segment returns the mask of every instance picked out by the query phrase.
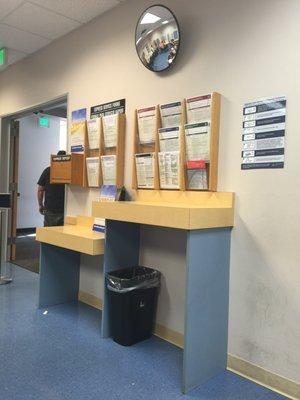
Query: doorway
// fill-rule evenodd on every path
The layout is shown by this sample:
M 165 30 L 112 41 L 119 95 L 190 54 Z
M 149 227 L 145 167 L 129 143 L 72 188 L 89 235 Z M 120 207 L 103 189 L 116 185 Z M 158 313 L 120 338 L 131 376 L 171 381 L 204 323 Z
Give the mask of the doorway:
M 12 206 L 7 225 L 7 260 L 33 272 L 39 273 L 39 244 L 35 239 L 36 227 L 43 226 L 43 217 L 39 212 L 37 197 L 37 183 L 43 171 L 50 163 L 50 154 L 55 154 L 60 150 L 67 150 L 67 96 L 33 108 L 25 112 L 10 116 L 9 128 L 10 159 L 8 163 L 9 175 L 9 190 L 12 195 Z

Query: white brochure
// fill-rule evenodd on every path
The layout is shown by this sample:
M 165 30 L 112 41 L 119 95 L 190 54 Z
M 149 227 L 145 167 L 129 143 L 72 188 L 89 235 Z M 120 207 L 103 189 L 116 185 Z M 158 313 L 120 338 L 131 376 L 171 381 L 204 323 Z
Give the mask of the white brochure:
M 176 102 L 165 104 L 160 105 L 160 109 L 162 126 L 164 128 L 169 127 L 178 126 L 181 124 L 182 112 L 182 102 L 180 101 L 181 102 Z
M 116 185 L 116 155 L 104 155 L 102 156 L 101 157 L 101 161 L 102 177 L 103 185 Z
M 90 158 L 86 158 L 87 173 L 88 185 L 90 187 L 98 187 L 99 185 L 99 157 L 88 157 Z
M 104 146 L 106 148 L 112 148 L 117 146 L 118 125 L 118 114 L 112 114 L 114 115 L 110 115 L 104 116 L 102 118 L 103 126 Z
M 186 99 L 187 113 L 187 121 L 190 125 L 190 123 L 195 123 L 200 122 L 204 120 L 210 120 L 211 118 L 211 94 L 207 94 L 209 95 L 198 96 L 189 98 Z
M 155 154 L 153 153 L 141 153 L 135 155 L 135 159 L 137 176 L 137 180 L 138 188 L 154 188 L 154 168 Z
M 207 180 L 207 173 L 206 169 L 188 169 L 187 171 L 188 185 L 188 189 L 193 190 L 206 190 L 208 189 Z
M 87 121 L 87 127 L 88 137 L 89 149 L 91 150 L 95 149 L 99 149 L 100 143 L 100 130 L 101 122 L 100 118 L 95 118 Z
M 180 147 L 180 128 L 178 125 L 177 127 L 163 128 L 158 129 L 159 135 L 160 152 L 171 151 L 179 151 Z
M 142 144 L 146 144 L 155 142 L 156 125 L 156 106 L 153 106 L 145 108 L 139 109 L 138 108 L 137 113 L 138 131 L 139 135 L 139 142 Z
M 180 183 L 180 155 L 179 151 L 173 151 L 169 152 L 159 152 L 158 155 L 159 166 L 160 186 L 161 189 L 179 189 Z
M 210 122 L 208 121 L 192 124 L 185 124 L 186 153 L 187 161 L 197 160 L 201 160 L 210 161 Z

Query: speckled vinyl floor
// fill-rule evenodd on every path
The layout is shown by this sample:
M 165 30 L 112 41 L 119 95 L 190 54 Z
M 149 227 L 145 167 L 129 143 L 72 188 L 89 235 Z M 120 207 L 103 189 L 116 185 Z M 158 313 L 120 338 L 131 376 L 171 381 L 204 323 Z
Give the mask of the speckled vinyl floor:
M 111 339 L 100 339 L 100 312 L 83 304 L 72 303 L 51 307 L 46 315 L 42 314 L 45 310 L 37 310 L 38 275 L 14 266 L 15 270 L 14 283 L 0 287 L 0 400 L 112 400 L 116 399 L 137 400 L 175 400 L 179 399 L 220 400 L 283 400 L 283 397 L 236 375 L 227 371 L 185 396 L 180 393 L 180 384 L 182 352 L 178 348 L 155 337 L 132 347 L 123 347 L 115 344 Z

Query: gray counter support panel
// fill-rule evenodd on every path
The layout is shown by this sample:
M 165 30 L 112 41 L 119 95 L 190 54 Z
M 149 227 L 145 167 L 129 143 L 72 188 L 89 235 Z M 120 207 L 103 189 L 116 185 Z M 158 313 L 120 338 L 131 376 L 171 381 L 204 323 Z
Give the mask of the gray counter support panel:
M 55 246 L 49 244 L 41 243 L 40 260 L 40 275 L 39 296 L 39 300 L 38 304 L 39 308 L 43 308 L 54 305 L 78 300 L 80 264 L 80 253 L 75 251 Z
M 231 228 L 196 230 L 187 232 L 186 298 L 185 315 L 185 337 L 183 375 L 183 392 L 185 393 L 226 369 L 227 361 L 228 321 L 229 283 L 230 241 Z

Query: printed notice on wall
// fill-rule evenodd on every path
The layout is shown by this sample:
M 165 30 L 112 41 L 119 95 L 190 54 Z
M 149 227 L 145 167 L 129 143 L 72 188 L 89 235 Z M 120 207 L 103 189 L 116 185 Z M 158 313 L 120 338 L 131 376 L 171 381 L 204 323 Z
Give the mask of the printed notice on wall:
M 284 151 L 285 139 L 286 117 L 286 96 L 271 98 L 245 104 L 243 110 L 243 124 L 242 147 L 242 161 L 241 170 L 256 169 L 284 168 Z
M 85 134 L 86 130 L 86 109 L 80 109 L 72 112 L 71 133 L 70 138 L 71 152 L 80 152 L 84 151 Z

